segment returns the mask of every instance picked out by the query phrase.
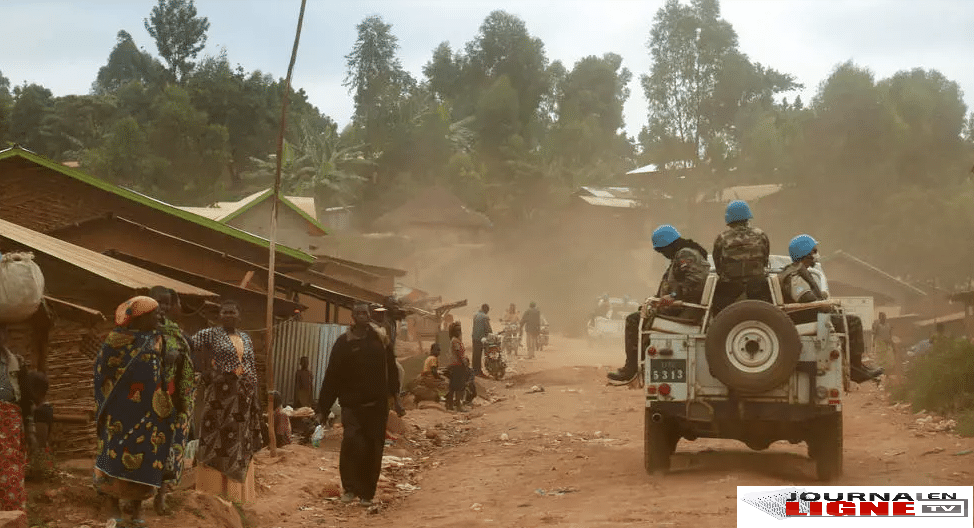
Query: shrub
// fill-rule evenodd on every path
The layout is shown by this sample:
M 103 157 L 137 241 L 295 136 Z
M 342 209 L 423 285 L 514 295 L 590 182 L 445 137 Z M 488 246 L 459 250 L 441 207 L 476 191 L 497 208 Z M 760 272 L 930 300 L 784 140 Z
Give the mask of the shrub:
M 901 385 L 894 388 L 894 396 L 909 400 L 915 410 L 925 409 L 929 411 L 944 414 L 955 414 L 974 408 L 974 344 L 962 339 L 943 339 L 938 341 L 925 353 L 913 359 L 907 367 Z

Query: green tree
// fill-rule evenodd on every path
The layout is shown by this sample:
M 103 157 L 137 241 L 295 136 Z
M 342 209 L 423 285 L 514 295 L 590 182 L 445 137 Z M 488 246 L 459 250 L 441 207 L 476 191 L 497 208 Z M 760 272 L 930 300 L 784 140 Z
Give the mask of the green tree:
M 107 64 L 99 69 L 96 79 L 92 86 L 92 92 L 99 94 L 115 92 L 122 86 L 134 80 L 146 85 L 158 83 L 163 77 L 165 69 L 159 61 L 146 52 L 138 49 L 129 33 L 121 29 L 117 35 L 117 43 L 109 55 Z
M 4 147 L 10 131 L 10 124 L 13 100 L 10 90 L 10 81 L 0 73 L 0 148 Z
M 878 88 L 896 116 L 904 134 L 896 160 L 900 184 L 939 185 L 958 180 L 962 173 L 956 163 L 963 155 L 963 133 L 967 108 L 957 83 L 946 79 L 939 71 L 916 68 L 911 70 L 898 72 L 891 77 L 878 83 Z
M 506 77 L 504 84 L 512 89 L 516 97 L 516 120 L 499 127 L 489 123 L 480 123 L 480 129 L 507 133 L 509 127 L 513 126 L 509 133 L 517 134 L 533 143 L 536 138 L 532 137 L 533 127 L 543 97 L 549 91 L 550 85 L 547 69 L 548 62 L 542 41 L 530 35 L 524 22 L 519 18 L 503 11 L 495 11 L 490 13 L 480 27 L 478 35 L 467 45 L 463 79 L 472 91 L 473 108 L 479 113 L 484 105 L 480 97 L 496 98 L 500 80 Z M 507 137 L 482 138 L 495 145 L 505 142 Z
M 322 131 L 309 119 L 304 119 L 296 125 L 300 131 L 300 140 L 298 144 L 285 143 L 284 158 L 282 164 L 282 187 L 284 191 L 306 195 L 310 193 L 316 197 L 316 206 L 323 207 L 346 205 L 354 199 L 360 185 L 367 180 L 359 174 L 375 163 L 364 154 L 364 144 L 345 144 L 333 124 Z M 273 181 L 276 169 L 276 154 L 269 154 L 266 159 L 253 159 L 256 168 L 254 176 L 269 183 Z
M 392 25 L 384 23 L 380 16 L 370 16 L 357 25 L 358 37 L 351 52 L 346 57 L 347 74 L 343 84 L 354 95 L 355 111 L 355 119 L 365 131 L 365 139 L 371 149 L 379 151 L 384 140 L 385 121 L 390 107 L 396 105 L 416 83 L 403 68 L 397 55 L 399 48 L 398 39 L 391 33 Z
M 447 42 L 443 42 L 433 52 L 432 59 L 423 66 L 423 73 L 427 80 L 430 92 L 441 101 L 448 102 L 454 102 L 461 92 L 461 76 L 462 60 L 460 56 L 454 53 Z
M 622 56 L 610 53 L 602 57 L 590 56 L 579 60 L 571 72 L 566 74 L 555 90 L 558 94 L 557 112 L 558 118 L 554 133 L 557 149 L 563 159 L 573 165 L 587 165 L 601 158 L 618 158 L 626 156 L 628 144 L 622 129 L 624 125 L 623 106 L 631 93 L 627 86 L 633 77 L 628 69 L 622 67 Z
M 117 117 L 117 99 L 109 96 L 95 95 L 69 95 L 55 99 L 52 115 L 46 124 L 51 132 L 49 139 L 49 149 L 57 159 L 66 159 L 77 160 L 82 151 L 96 147 L 110 130 Z
M 194 108 L 186 90 L 178 86 L 168 86 L 153 103 L 153 117 L 147 134 L 150 152 L 162 161 L 149 182 L 150 188 L 157 190 L 164 199 L 182 203 L 186 202 L 211 203 L 218 192 L 218 183 L 224 173 L 229 155 L 228 132 L 225 126 L 211 123 L 206 113 Z
M 199 17 L 193 0 L 158 0 L 157 5 L 152 8 L 150 16 L 144 20 L 144 26 L 151 37 L 155 40 L 159 54 L 168 65 L 168 70 L 172 79 L 181 82 L 193 69 L 195 65 L 192 61 L 205 46 L 210 23 L 206 17 Z
M 128 116 L 115 121 L 99 146 L 83 152 L 81 157 L 83 168 L 107 180 L 123 186 L 146 191 L 150 189 L 152 175 L 162 168 L 163 162 L 151 154 L 147 135 L 134 117 Z
M 692 0 L 688 6 L 676 0 L 668 0 L 655 16 L 648 45 L 653 62 L 651 74 L 641 76 L 641 83 L 650 107 L 649 123 L 641 134 L 641 140 L 650 160 L 664 165 L 680 167 L 695 167 L 714 164 L 728 170 L 726 162 L 738 147 L 733 127 L 739 112 L 751 102 L 758 101 L 769 107 L 773 95 L 800 87 L 792 76 L 752 63 L 739 51 L 736 33 L 730 23 L 721 18 L 719 0 Z
M 194 72 L 188 79 L 185 85 L 194 107 L 206 113 L 210 124 L 223 126 L 228 130 L 230 154 L 227 167 L 232 187 L 238 187 L 243 173 L 251 169 L 251 159 L 264 157 L 273 150 L 280 117 L 280 98 L 272 98 L 274 79 L 257 71 L 248 74 L 242 67 L 231 68 L 225 52 L 218 56 L 203 58 Z
M 27 84 L 13 88 L 13 103 L 11 108 L 9 140 L 41 154 L 53 157 L 56 155 L 50 150 L 50 138 L 53 133 L 50 122 L 54 109 L 54 99 L 50 90 L 38 84 Z

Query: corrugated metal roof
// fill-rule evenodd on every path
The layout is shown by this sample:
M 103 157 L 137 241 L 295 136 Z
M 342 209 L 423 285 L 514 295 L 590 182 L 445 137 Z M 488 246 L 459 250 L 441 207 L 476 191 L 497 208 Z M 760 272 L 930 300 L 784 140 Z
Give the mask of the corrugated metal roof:
M 82 269 L 123 286 L 136 290 L 149 288 L 159 285 L 175 290 L 178 294 L 202 297 L 219 297 L 214 293 L 147 270 L 23 227 L 0 219 L 0 238 L 7 239 L 33 250 Z
M 269 242 L 265 239 L 235 228 L 183 210 L 160 200 L 132 190 L 120 187 L 85 173 L 77 169 L 70 168 L 18 146 L 0 150 L 0 161 L 13 158 L 19 158 L 57 172 L 101 190 L 163 212 L 192 223 L 269 249 Z M 314 262 L 314 257 L 303 252 L 277 243 L 276 249 L 278 253 L 305 262 Z
M 921 327 L 934 325 L 938 323 L 943 323 L 960 321 L 964 320 L 967 316 L 965 312 L 959 312 L 916 322 L 914 324 Z
M 759 199 L 779 192 L 784 186 L 781 184 L 761 184 L 757 185 L 749 185 L 728 187 L 716 192 L 712 197 L 702 193 L 698 195 L 697 201 L 729 202 L 735 200 L 754 201 Z
M 639 203 L 635 200 L 626 198 L 606 198 L 594 196 L 588 196 L 582 195 L 578 197 L 592 205 L 605 207 L 626 208 L 633 208 L 638 207 Z

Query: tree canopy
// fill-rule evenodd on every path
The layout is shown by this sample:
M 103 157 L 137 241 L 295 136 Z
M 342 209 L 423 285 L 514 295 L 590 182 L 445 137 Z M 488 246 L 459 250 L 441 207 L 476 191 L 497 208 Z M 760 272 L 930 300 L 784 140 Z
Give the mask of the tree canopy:
M 466 42 L 442 42 L 433 48 L 416 78 L 404 69 L 395 27 L 376 14 L 356 25 L 357 39 L 344 56 L 345 83 L 355 107 L 352 121 L 343 127 L 314 107 L 304 89 L 291 88 L 285 153 L 285 183 L 290 191 L 314 194 L 323 205 L 355 204 L 366 222 L 400 204 L 425 185 L 442 185 L 513 233 L 544 220 L 557 224 L 556 212 L 581 185 L 629 185 L 621 178 L 630 169 L 649 163 L 689 177 L 682 181 L 681 200 L 734 185 L 776 183 L 785 188 L 774 200 L 786 225 L 808 226 L 832 248 L 853 248 L 853 253 L 904 276 L 965 281 L 974 262 L 974 247 L 962 235 L 974 229 L 974 174 L 974 119 L 957 83 L 934 69 L 910 68 L 881 79 L 864 64 L 838 63 L 826 79 L 801 79 L 816 88 L 809 102 L 795 95 L 803 87 L 784 64 L 768 65 L 751 61 L 717 0 L 666 0 L 644 33 L 650 71 L 633 71 L 626 58 L 614 52 L 584 55 L 571 65 L 548 55 L 545 44 L 519 16 L 500 10 L 490 12 Z M 121 29 L 88 94 L 54 96 L 48 88 L 30 83 L 14 86 L 0 73 L 0 143 L 17 143 L 58 160 L 80 160 L 87 171 L 168 201 L 198 205 L 242 196 L 269 185 L 284 83 L 271 74 L 232 63 L 228 49 L 204 55 L 209 19 L 198 15 L 193 0 L 158 0 L 143 25 L 156 44 L 156 55 L 137 48 L 131 34 Z M 626 135 L 624 108 L 632 94 L 634 78 L 650 106 L 637 138 Z M 949 239 L 956 259 L 933 267 L 926 256 Z M 688 213 L 683 201 L 665 211 Z

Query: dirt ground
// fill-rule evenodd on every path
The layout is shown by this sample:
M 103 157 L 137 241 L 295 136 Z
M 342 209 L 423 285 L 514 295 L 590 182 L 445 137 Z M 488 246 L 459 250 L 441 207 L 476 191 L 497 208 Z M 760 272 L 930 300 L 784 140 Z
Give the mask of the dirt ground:
M 209 528 L 250 526 L 264 528 L 329 527 L 445 527 L 464 526 L 513 527 L 732 526 L 736 521 L 736 485 L 815 485 L 813 463 L 805 457 L 805 446 L 778 442 L 764 452 L 753 452 L 737 441 L 681 440 L 673 459 L 673 471 L 664 477 L 647 476 L 642 467 L 643 398 L 640 391 L 605 385 L 605 372 L 623 360 L 619 347 L 588 347 L 585 342 L 552 337 L 552 345 L 533 360 L 520 360 L 507 380 L 485 382 L 491 399 L 464 415 L 452 414 L 433 404 L 409 411 L 404 420 L 404 430 L 389 449 L 378 496 L 380 507 L 372 509 L 338 503 L 337 451 L 340 431 L 334 431 L 320 449 L 289 445 L 276 460 L 261 452 L 257 469 L 259 501 L 240 508 L 186 489 L 174 493 L 175 516 L 162 518 L 146 514 L 147 525 Z M 974 440 L 944 432 L 923 431 L 911 411 L 892 405 L 880 387 L 868 383 L 849 394 L 845 411 L 845 475 L 836 484 L 855 485 L 970 485 L 974 478 Z M 83 465 L 65 472 L 61 486 L 31 487 L 34 526 L 62 527 L 105 526 Z M 188 474 L 183 487 L 192 487 L 192 474 Z M 544 392 L 530 392 L 535 385 Z

